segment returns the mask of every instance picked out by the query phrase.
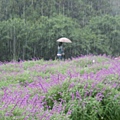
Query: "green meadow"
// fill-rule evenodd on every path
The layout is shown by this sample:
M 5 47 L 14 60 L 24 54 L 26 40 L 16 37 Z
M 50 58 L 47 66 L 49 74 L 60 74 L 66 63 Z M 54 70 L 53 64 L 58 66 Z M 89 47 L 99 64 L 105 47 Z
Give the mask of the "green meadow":
M 84 56 L 71 59 L 73 60 L 59 61 L 56 60 L 52 61 L 36 60 L 16 62 L 2 63 L 0 65 L 0 120 L 120 120 L 120 70 L 120 61 L 111 58 L 107 56 L 94 56 L 90 55 L 88 56 Z

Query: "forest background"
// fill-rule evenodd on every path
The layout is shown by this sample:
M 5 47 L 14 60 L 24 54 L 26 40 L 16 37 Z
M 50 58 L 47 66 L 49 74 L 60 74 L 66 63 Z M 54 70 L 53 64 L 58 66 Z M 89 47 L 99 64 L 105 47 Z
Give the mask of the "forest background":
M 72 40 L 72 44 L 64 44 L 65 48 L 66 57 L 73 56 L 73 57 L 81 55 L 93 54 L 96 55 L 101 54 L 105 54 L 113 56 L 120 56 L 120 0 L 0 0 L 0 61 L 5 61 L 16 60 L 19 58 L 26 60 L 36 57 L 39 58 L 43 57 L 45 59 L 54 59 L 57 53 L 57 44 L 56 40 L 61 37 L 67 37 Z

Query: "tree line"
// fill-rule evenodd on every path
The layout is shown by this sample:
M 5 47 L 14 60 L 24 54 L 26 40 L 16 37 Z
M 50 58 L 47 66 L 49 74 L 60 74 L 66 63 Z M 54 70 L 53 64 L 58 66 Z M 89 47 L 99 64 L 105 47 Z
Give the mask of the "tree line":
M 26 60 L 35 57 L 39 58 L 42 57 L 49 59 L 55 58 L 57 50 L 57 44 L 56 40 L 61 37 L 67 37 L 72 40 L 73 44 L 64 44 L 65 48 L 66 57 L 73 56 L 77 56 L 81 54 L 85 55 L 88 54 L 106 54 L 115 56 L 120 54 L 119 52 L 120 44 L 120 18 L 119 7 L 115 9 L 114 2 L 110 0 L 73 0 L 45 0 L 47 1 L 41 0 L 0 0 L 0 14 L 1 12 L 0 21 L 0 61 L 9 61 L 15 59 L 21 58 Z M 120 2 L 115 0 L 118 5 Z

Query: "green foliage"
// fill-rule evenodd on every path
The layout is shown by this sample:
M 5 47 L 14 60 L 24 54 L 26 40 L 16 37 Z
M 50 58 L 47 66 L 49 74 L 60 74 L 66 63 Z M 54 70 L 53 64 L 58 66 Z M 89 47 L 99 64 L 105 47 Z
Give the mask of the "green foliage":
M 119 17 L 118 16 L 114 17 L 112 16 L 106 15 L 104 16 L 96 17 L 92 19 L 91 20 L 89 24 L 90 25 L 88 25 L 91 30 L 91 32 L 95 34 L 97 36 L 98 42 L 97 41 L 94 43 L 98 45 L 95 45 L 97 47 L 98 46 L 99 50 L 103 50 L 104 49 L 103 53 L 104 52 L 108 54 L 114 55 L 119 54 L 119 52 L 118 48 L 120 44 L 119 45 L 119 40 L 118 40 L 120 33 L 120 25 L 118 21 L 119 21 Z M 98 50 L 96 49 L 98 52 L 99 52 Z M 100 52 L 101 53 L 102 53 L 102 51 Z
M 119 114 L 120 110 L 119 106 L 120 100 L 119 74 L 115 73 L 116 74 L 110 72 L 114 71 L 113 66 L 116 66 L 117 60 L 116 62 L 108 58 L 100 56 L 88 56 L 77 59 L 72 60 L 74 61 L 61 62 L 53 61 L 45 61 L 41 60 L 37 61 L 27 61 L 19 63 L 10 63 L 5 65 L 1 65 L 1 70 L 2 74 L 0 73 L 1 80 L 0 83 L 0 89 L 1 87 L 0 93 L 1 97 L 4 93 L 4 87 L 15 84 L 10 89 L 11 91 L 9 94 L 12 92 L 14 93 L 14 88 L 16 94 L 17 90 L 16 85 L 19 81 L 22 86 L 20 87 L 18 91 L 23 91 L 23 96 L 20 97 L 24 97 L 29 94 L 31 99 L 27 100 L 28 106 L 24 108 L 19 108 L 13 104 L 8 105 L 4 110 L 0 111 L 0 119 L 2 120 L 6 119 L 7 120 L 11 120 L 16 119 L 23 120 L 25 116 L 29 115 L 29 120 L 35 119 L 37 120 L 39 116 L 46 115 L 46 116 L 42 116 L 47 118 L 47 116 L 45 113 L 47 108 L 47 113 L 53 113 L 50 117 L 51 120 L 57 120 L 58 118 L 61 120 L 98 120 L 119 120 L 120 118 Z M 58 75 L 58 79 L 55 78 L 57 84 L 50 87 L 47 93 L 43 93 L 42 90 L 36 87 L 34 88 L 24 87 L 28 90 L 26 94 L 23 87 L 25 82 L 33 82 L 34 78 L 40 76 L 44 78 L 45 82 L 49 81 L 51 74 L 54 78 L 54 74 Z M 34 100 L 35 109 L 39 110 L 34 114 L 30 113 L 32 106 L 32 104 L 29 105 L 29 101 L 37 95 L 39 99 L 42 94 L 44 97 L 44 109 L 39 109 Z M 110 73 L 110 74 L 104 74 L 100 80 L 93 79 L 88 77 L 88 79 L 84 79 L 81 74 L 88 73 L 94 74 L 101 71 L 107 69 Z M 54 113 L 54 112 L 54 108 L 52 112 L 52 108 L 57 107 L 59 108 L 58 104 L 62 105 L 63 111 Z M 67 78 L 63 81 L 59 78 L 59 74 L 67 75 Z M 81 72 L 78 77 L 72 77 L 72 72 L 75 74 Z M 11 111 L 12 108 L 12 115 L 6 116 L 5 113 Z M 97 94 L 101 94 L 101 98 L 97 98 Z M 71 77 L 67 72 L 71 72 Z M 74 73 L 73 65 L 76 71 Z M 95 60 L 95 63 L 90 61 Z M 30 111 L 25 111 L 30 108 Z M 15 73 L 15 67 L 17 71 Z M 40 69 L 44 67 L 46 69 Z M 4 103 L 4 102 L 0 104 L 2 105 Z M 22 114 L 25 112 L 27 114 Z M 100 77 L 98 74 L 97 73 L 98 77 Z M 114 85 L 117 83 L 117 86 Z M 14 74 L 10 74 L 13 72 Z M 62 62 L 62 67 L 61 65 Z
M 48 105 L 51 110 L 55 102 L 52 101 L 56 101 L 60 104 L 61 100 L 65 102 L 62 103 L 65 107 L 66 108 L 64 112 L 66 113 L 71 110 L 72 110 L 72 112 L 71 117 L 70 115 L 71 120 L 89 120 L 87 119 L 94 120 L 99 120 L 103 119 L 106 120 L 110 120 L 114 119 L 119 120 L 119 114 L 118 114 L 120 110 L 119 107 L 119 96 L 115 96 L 119 94 L 119 93 L 120 92 L 113 88 L 114 89 L 112 89 L 108 87 L 102 82 L 98 84 L 97 83 L 95 87 L 93 90 L 92 85 L 93 81 L 91 80 L 85 82 L 81 84 L 79 79 L 79 82 L 78 84 L 77 82 L 78 80 L 72 79 L 72 80 L 64 82 L 62 85 L 57 85 L 51 88 L 45 96 L 46 96 L 44 100 L 45 101 L 48 103 L 45 105 L 45 109 Z M 96 95 L 100 92 L 100 90 L 103 95 L 103 97 L 101 100 L 97 100 L 96 97 Z M 77 90 L 80 94 L 80 98 L 77 98 L 76 95 Z M 71 83 L 75 83 L 73 87 L 69 88 Z M 87 88 L 85 90 L 84 88 L 85 84 L 88 84 Z M 90 90 L 92 87 L 92 93 L 90 96 Z M 88 92 L 88 93 L 86 97 L 84 97 L 86 92 Z M 74 97 L 72 99 L 71 92 Z M 104 89 L 106 90 L 103 90 Z M 75 100 L 72 100 L 73 99 Z
M 43 57 L 46 59 L 54 59 L 57 51 L 57 47 L 56 40 L 61 37 L 67 37 L 74 42 L 70 45 L 66 45 L 65 48 L 66 57 L 75 56 L 82 54 L 100 54 L 119 55 L 119 50 L 120 44 L 119 40 L 120 36 L 120 25 L 119 23 L 120 19 L 119 14 L 119 7 L 114 8 L 114 3 L 120 3 L 116 0 L 113 1 L 109 0 L 96 1 L 94 0 L 75 0 L 77 1 L 69 0 L 51 0 L 44 2 L 41 0 L 32 0 L 18 1 L 14 0 L 8 1 L 0 0 L 0 14 L 1 12 L 0 21 L 0 32 L 1 30 L 0 39 L 0 61 L 9 61 L 13 59 L 17 59 L 19 58 L 27 60 L 36 57 L 40 58 Z M 119 16 L 114 17 L 115 13 Z
M 26 70 L 29 68 L 30 68 L 36 65 L 41 65 L 46 63 L 42 60 L 38 60 L 36 61 L 27 61 L 23 62 L 23 69 Z
M 101 114 L 102 110 L 100 107 L 100 103 L 97 102 L 95 98 L 90 97 L 88 98 L 82 102 L 83 101 L 79 102 L 78 100 L 75 100 L 71 103 L 70 101 L 67 105 L 67 107 L 70 107 L 72 104 L 73 110 L 73 111 L 70 118 L 73 120 L 89 120 L 87 119 L 92 120 L 100 120 L 98 118 L 98 114 Z
M 65 95 L 70 83 L 68 83 L 68 81 L 65 82 L 60 85 L 57 85 L 53 87 L 50 89 L 49 90 L 47 94 L 46 93 L 46 98 L 43 100 L 48 103 L 45 105 L 45 109 L 48 105 L 50 108 L 51 109 L 52 109 L 54 104 L 54 100 L 58 102 L 60 102 L 62 98 L 63 98 L 61 94 L 64 94 L 65 92 Z M 69 97 L 69 99 L 70 99 L 70 98 Z
M 16 119 L 23 120 L 24 119 L 24 115 L 23 117 L 22 115 L 24 111 L 23 109 L 16 107 L 15 108 L 12 112 L 12 114 L 10 113 L 7 114 L 9 115 L 4 115 L 4 112 L 2 110 L 0 113 L 0 119 L 3 120 L 11 120 Z M 9 106 L 8 110 L 9 108 L 9 111 L 12 107 L 13 109 L 13 106 Z
M 59 117 L 59 120 L 72 120 L 69 118 L 69 114 L 67 117 L 65 114 L 53 114 L 53 116 L 49 119 L 52 120 L 58 120 Z

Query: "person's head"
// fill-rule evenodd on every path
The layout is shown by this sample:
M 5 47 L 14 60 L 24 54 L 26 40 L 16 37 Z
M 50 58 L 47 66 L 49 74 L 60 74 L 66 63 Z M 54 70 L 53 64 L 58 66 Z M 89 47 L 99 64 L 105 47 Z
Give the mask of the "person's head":
M 59 46 L 62 46 L 62 42 L 59 42 Z

